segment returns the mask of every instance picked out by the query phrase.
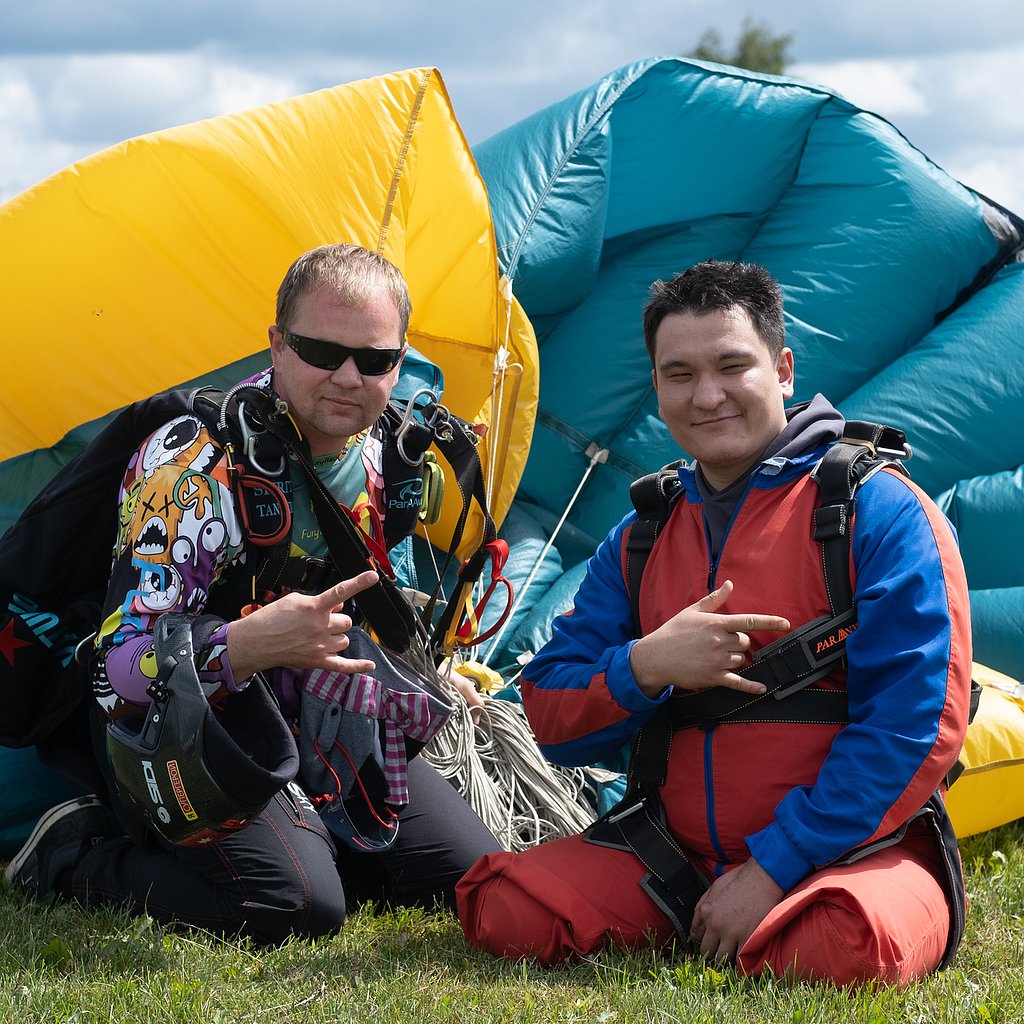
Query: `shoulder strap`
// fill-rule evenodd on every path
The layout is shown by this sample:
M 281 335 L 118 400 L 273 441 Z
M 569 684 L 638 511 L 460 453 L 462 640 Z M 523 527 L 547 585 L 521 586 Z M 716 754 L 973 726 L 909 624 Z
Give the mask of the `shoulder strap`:
M 238 606 L 269 593 L 277 593 L 283 584 L 290 558 L 291 508 L 283 487 L 289 475 L 282 439 L 265 426 L 278 409 L 278 399 L 267 389 L 248 382 L 242 382 L 225 391 L 209 386 L 189 393 L 189 408 L 211 431 L 225 452 L 230 483 L 250 556 L 251 582 L 237 588 Z M 293 589 L 298 585 L 293 578 L 287 581 Z
M 384 546 L 388 550 L 415 531 L 422 506 L 426 452 L 434 438 L 434 432 L 426 423 L 405 415 L 409 407 L 403 410 L 392 400 L 378 421 L 382 447 L 382 472 L 385 504 L 384 527 Z
M 400 653 L 407 651 L 418 631 L 419 623 L 411 605 L 388 574 L 371 554 L 365 535 L 345 514 L 316 473 L 306 446 L 298 436 L 287 414 L 287 405 L 274 400 L 264 392 L 264 400 L 256 398 L 253 408 L 243 412 L 239 427 L 244 451 L 251 463 L 254 452 L 258 464 L 262 465 L 272 448 L 259 449 L 260 443 L 281 451 L 281 469 L 284 473 L 285 458 L 304 473 L 309 485 L 315 514 L 335 567 L 344 579 L 371 568 L 378 572 L 378 582 L 354 598 L 358 609 L 385 647 Z M 233 389 L 225 397 L 221 410 L 227 410 Z M 221 425 L 225 425 L 228 417 L 222 414 Z M 251 427 L 253 436 L 246 436 Z
M 813 538 L 821 543 L 823 567 L 827 592 L 833 614 L 839 614 L 852 607 L 853 599 L 849 570 L 850 543 L 856 490 L 869 476 L 888 465 L 895 465 L 905 472 L 901 462 L 910 457 L 911 452 L 902 431 L 885 425 L 855 420 L 847 421 L 842 438 L 827 451 L 812 473 L 820 492 L 820 503 L 813 517 Z
M 682 493 L 682 484 L 677 473 L 682 461 L 677 461 L 634 481 L 630 487 L 630 497 L 637 514 L 637 520 L 630 526 L 626 542 L 625 578 L 630 599 L 634 635 L 639 637 L 641 628 L 639 610 L 640 588 L 644 571 L 657 537 Z

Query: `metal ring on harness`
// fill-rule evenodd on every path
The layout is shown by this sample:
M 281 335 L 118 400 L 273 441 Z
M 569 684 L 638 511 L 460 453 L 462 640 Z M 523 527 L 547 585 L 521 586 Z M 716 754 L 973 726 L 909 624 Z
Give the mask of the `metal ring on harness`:
M 451 438 L 451 428 L 446 417 L 450 415 L 445 407 L 436 402 L 436 396 L 430 388 L 424 387 L 417 390 L 408 401 L 401 421 L 395 435 L 397 450 L 404 462 L 411 467 L 419 467 L 424 458 L 414 459 L 410 458 L 405 448 L 405 438 L 415 421 L 414 416 L 418 411 L 423 418 L 424 424 L 444 440 Z M 416 402 L 426 395 L 429 400 L 421 407 L 417 407 Z M 439 413 L 443 410 L 445 418 L 440 428 L 438 426 Z M 430 416 L 426 415 L 430 410 Z
M 232 401 L 236 402 L 238 409 L 238 426 L 241 437 L 242 449 L 247 465 L 258 473 L 271 478 L 280 478 L 285 472 L 285 457 L 282 451 L 276 467 L 263 466 L 257 454 L 256 445 L 267 429 L 267 424 L 263 424 L 263 430 L 254 430 L 249 424 L 246 413 L 252 410 L 239 396 L 243 391 L 252 391 L 267 401 L 274 401 L 277 413 L 286 415 L 288 411 L 287 404 L 277 397 L 272 399 L 266 390 L 248 382 L 241 382 L 227 391 L 219 407 L 218 427 L 222 437 L 227 435 L 227 411 Z M 259 419 L 255 417 L 257 424 Z

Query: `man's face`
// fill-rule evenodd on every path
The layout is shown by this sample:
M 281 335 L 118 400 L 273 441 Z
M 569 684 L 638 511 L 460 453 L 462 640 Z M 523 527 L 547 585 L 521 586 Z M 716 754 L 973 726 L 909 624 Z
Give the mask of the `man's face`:
M 784 401 L 793 395 L 794 377 L 792 350 L 784 348 L 775 360 L 755 329 L 746 311 L 737 306 L 727 310 L 714 310 L 702 315 L 680 313 L 667 316 L 656 330 L 654 384 L 659 401 L 659 412 L 676 442 L 700 464 L 710 485 L 719 491 L 747 471 L 786 425 Z
M 383 413 L 399 374 L 399 365 L 383 376 L 362 375 L 350 357 L 333 372 L 307 364 L 286 343 L 283 332 L 275 325 L 269 331 L 274 370 L 274 389 L 287 403 L 314 456 L 334 453 L 342 450 L 348 438 L 369 427 Z M 341 304 L 330 289 L 321 288 L 299 297 L 292 323 L 287 327 L 296 334 L 355 348 L 397 349 L 405 344 L 399 330 L 399 313 L 393 301 L 386 295 L 378 295 L 359 308 Z

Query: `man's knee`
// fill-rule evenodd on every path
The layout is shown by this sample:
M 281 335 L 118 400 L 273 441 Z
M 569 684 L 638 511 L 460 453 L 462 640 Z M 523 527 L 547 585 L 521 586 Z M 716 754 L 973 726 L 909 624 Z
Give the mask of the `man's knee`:
M 783 929 L 760 948 L 744 947 L 739 959 L 739 968 L 746 974 L 759 975 L 769 968 L 776 976 L 831 982 L 840 987 L 870 982 L 903 985 L 925 977 L 935 970 L 942 956 L 948 928 L 948 921 L 936 921 L 922 934 L 909 938 L 879 931 L 862 917 L 842 907 L 823 902 L 808 908 L 800 920 Z
M 470 945 L 499 957 L 514 959 L 530 958 L 548 964 L 563 960 L 571 951 L 558 941 L 558 934 L 567 926 L 556 918 L 551 909 L 520 885 L 506 871 L 517 855 L 508 853 L 499 853 L 482 857 L 456 886 L 458 914 L 465 936 Z
M 314 887 L 304 879 L 299 879 L 296 884 L 282 888 L 257 900 L 244 900 L 239 908 L 240 932 L 251 935 L 258 942 L 274 945 L 285 941 L 293 936 L 308 939 L 330 936 L 340 931 L 346 918 L 346 901 L 342 884 L 321 884 Z
M 549 842 L 517 854 L 497 853 L 480 858 L 456 887 L 460 921 L 469 944 L 498 956 L 514 958 L 530 957 L 544 964 L 558 963 L 573 954 L 585 955 L 612 943 L 632 948 L 670 941 L 674 934 L 670 923 L 638 885 L 644 869 L 632 854 L 585 843 L 579 836 Z M 594 878 L 603 882 L 599 890 L 594 888 Z
M 330 887 L 325 891 L 317 890 L 307 895 L 298 918 L 302 922 L 301 929 L 302 936 L 308 938 L 318 938 L 335 934 L 342 928 L 346 917 L 346 903 L 343 889 L 340 885 Z M 295 927 L 296 916 L 291 916 L 291 927 Z M 285 914 L 285 927 L 289 915 Z

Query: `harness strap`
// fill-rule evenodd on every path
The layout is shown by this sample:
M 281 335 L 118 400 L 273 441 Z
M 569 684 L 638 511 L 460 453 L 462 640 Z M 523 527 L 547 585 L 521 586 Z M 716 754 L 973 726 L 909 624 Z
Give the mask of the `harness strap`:
M 905 473 L 900 460 L 909 457 L 909 447 L 902 432 L 894 428 L 865 421 L 847 421 L 841 442 L 831 447 L 811 473 L 820 490 L 820 503 L 813 515 L 813 538 L 820 542 L 825 583 L 832 613 L 837 614 L 853 605 L 853 596 L 849 568 L 851 536 L 857 489 L 869 475 L 888 465 L 895 466 Z
M 316 472 L 305 451 L 289 439 L 282 438 L 287 452 L 303 470 L 308 480 L 315 514 L 335 566 L 343 579 L 351 578 L 370 568 L 378 572 L 378 582 L 355 596 L 354 602 L 384 646 L 399 653 L 408 650 L 419 631 L 419 621 L 409 601 L 369 551 L 363 533 L 340 507 Z
M 432 629 L 430 645 L 436 663 L 452 653 L 446 649 L 446 638 L 453 636 L 459 631 L 459 617 L 466 607 L 468 598 L 483 571 L 497 539 L 497 529 L 488 509 L 485 479 L 477 447 L 477 436 L 458 420 L 450 417 L 449 429 L 439 431 L 437 447 L 452 469 L 462 500 L 462 506 L 453 533 L 452 542 L 438 576 L 438 582 L 421 613 L 421 620 L 426 627 L 431 623 L 445 578 L 456 556 L 474 499 L 483 514 L 484 524 L 480 544 L 475 553 L 465 560 L 459 570 L 456 588 Z
M 667 703 L 672 706 L 674 728 L 700 727 L 706 728 L 724 721 L 817 721 L 816 715 L 825 715 L 825 721 L 849 722 L 846 692 L 814 688 L 811 696 L 796 700 L 812 684 L 832 670 L 845 654 L 845 638 L 857 628 L 855 610 L 851 607 L 839 615 L 820 617 L 794 630 L 758 651 L 751 665 L 739 671 L 739 676 L 762 683 L 767 689 L 761 694 L 752 694 L 723 687 L 692 691 L 675 691 Z
M 900 430 L 862 421 L 848 421 L 843 438 L 827 452 L 813 472 L 822 497 L 814 516 L 814 539 L 820 541 L 825 580 L 832 615 L 819 617 L 761 649 L 741 675 L 763 682 L 767 692 L 754 696 L 720 688 L 673 695 L 638 732 L 630 760 L 627 791 L 622 801 L 584 833 L 588 841 L 633 851 L 649 871 L 639 883 L 685 937 L 689 932 L 693 911 L 704 884 L 665 825 L 659 790 L 666 781 L 674 729 L 758 721 L 848 724 L 848 694 L 812 685 L 844 658 L 846 637 L 857 628 L 849 568 L 851 532 L 857 487 L 873 473 L 890 464 L 906 474 L 901 462 L 912 454 Z M 640 635 L 639 592 L 644 566 L 680 492 L 675 465 L 636 481 L 630 491 L 639 515 L 626 540 L 626 579 L 636 635 Z M 933 835 L 943 866 L 950 911 L 950 932 L 940 969 L 948 966 L 963 936 L 965 899 L 964 885 L 956 838 L 939 790 L 893 834 L 850 852 L 835 863 L 849 863 L 885 845 L 901 841 L 913 820 L 921 818 Z M 972 682 L 970 719 L 977 708 L 981 687 Z M 946 780 L 950 785 L 958 773 L 955 766 Z
M 910 816 L 906 822 L 890 834 L 850 851 L 833 861 L 832 865 L 852 864 L 879 850 L 902 842 L 914 821 L 920 821 L 932 838 L 943 869 L 941 880 L 948 896 L 950 927 L 946 947 L 938 969 L 942 970 L 948 967 L 960 943 L 964 932 L 966 903 L 962 865 L 955 833 L 947 811 L 941 789 L 935 791 L 922 807 Z
M 424 463 L 426 452 L 435 438 L 435 431 L 425 423 L 416 420 L 407 408 L 407 416 L 395 402 L 389 402 L 382 415 L 383 427 L 381 465 L 385 488 L 384 546 L 388 550 L 414 532 L 419 518 L 424 488 Z
M 670 920 L 679 935 L 688 936 L 696 904 L 707 887 L 707 882 L 690 863 L 683 849 L 668 830 L 663 820 L 661 804 L 655 792 L 652 800 L 647 796 L 652 792 L 645 787 L 636 790 L 625 800 L 585 830 L 583 837 L 588 843 L 632 852 L 648 871 L 638 884 Z
M 329 587 L 339 582 L 341 578 L 332 560 L 311 556 L 292 556 L 287 559 L 282 570 L 277 577 L 277 589 L 313 595 L 321 593 Z
M 630 487 L 630 498 L 637 512 L 637 519 L 630 527 L 626 542 L 625 576 L 630 599 L 634 635 L 641 636 L 639 601 L 642 576 L 655 542 L 672 509 L 682 492 L 682 486 L 677 471 L 682 462 L 676 462 L 633 482 Z
M 754 700 L 730 712 L 727 717 L 711 719 L 690 709 L 691 696 L 675 694 L 665 703 L 674 729 L 693 728 L 708 729 L 720 724 L 753 723 L 784 723 L 845 725 L 849 723 L 848 701 L 846 691 L 809 685 L 789 694 L 782 703 Z M 698 691 L 699 694 L 712 691 Z

